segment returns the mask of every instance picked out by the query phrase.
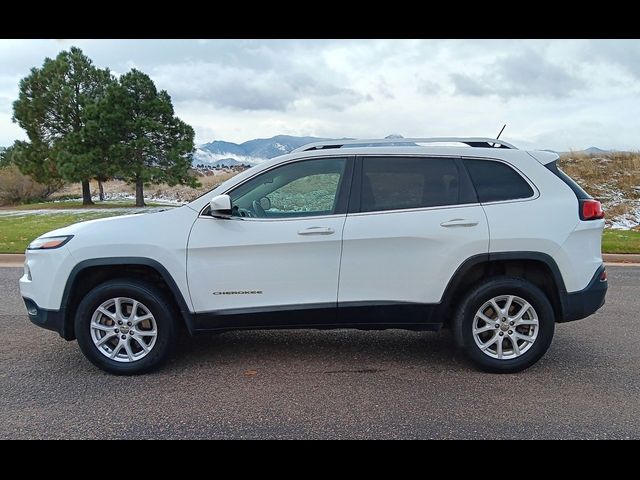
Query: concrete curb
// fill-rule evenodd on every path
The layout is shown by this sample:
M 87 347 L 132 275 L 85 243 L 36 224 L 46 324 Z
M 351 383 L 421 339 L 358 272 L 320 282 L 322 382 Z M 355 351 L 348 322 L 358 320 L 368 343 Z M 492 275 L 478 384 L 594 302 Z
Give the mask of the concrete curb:
M 24 262 L 25 258 L 25 254 L 0 254 L 0 267 L 21 267 Z
M 640 263 L 640 254 L 603 254 L 602 256 L 604 261 L 608 263 Z
M 602 256 L 605 263 L 613 264 L 617 263 L 632 264 L 640 264 L 640 254 L 603 254 Z M 0 267 L 19 267 L 24 263 L 25 255 L 23 254 L 0 254 Z

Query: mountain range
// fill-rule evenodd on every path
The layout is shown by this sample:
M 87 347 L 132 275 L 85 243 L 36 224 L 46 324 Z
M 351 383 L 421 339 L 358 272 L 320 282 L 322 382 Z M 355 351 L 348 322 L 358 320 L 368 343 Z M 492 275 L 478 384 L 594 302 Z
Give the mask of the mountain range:
M 325 138 L 313 137 L 303 137 L 284 135 L 278 135 L 271 138 L 250 140 L 240 144 L 219 140 L 199 145 L 194 154 L 193 165 L 203 164 L 209 166 L 231 166 L 239 164 L 246 164 L 253 165 L 274 157 L 288 153 L 297 148 L 309 143 L 326 140 Z
M 240 144 L 219 140 L 212 141 L 198 146 L 193 157 L 193 166 L 202 165 L 216 167 L 227 167 L 242 164 L 254 165 L 268 159 L 288 153 L 297 148 L 306 144 L 330 139 L 325 138 L 305 136 L 278 135 L 267 139 L 253 139 Z M 576 153 L 599 154 L 610 152 L 593 146 Z M 385 138 L 403 138 L 397 134 L 392 134 Z

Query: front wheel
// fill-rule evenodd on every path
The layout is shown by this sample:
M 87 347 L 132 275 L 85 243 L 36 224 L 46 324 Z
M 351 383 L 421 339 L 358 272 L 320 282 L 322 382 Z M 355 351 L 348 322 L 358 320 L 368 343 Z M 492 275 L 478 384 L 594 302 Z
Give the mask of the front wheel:
M 176 328 L 171 309 L 163 302 L 161 294 L 150 284 L 135 280 L 121 279 L 109 281 L 97 286 L 86 295 L 78 307 L 75 320 L 75 331 L 80 348 L 88 359 L 101 369 L 114 374 L 128 375 L 146 372 L 158 366 L 168 355 L 176 334 Z
M 519 278 L 501 277 L 489 280 L 473 289 L 465 296 L 455 314 L 453 324 L 456 341 L 471 361 L 483 370 L 496 373 L 514 373 L 528 368 L 540 359 L 548 348 L 553 337 L 555 320 L 553 309 L 547 296 L 538 287 L 527 281 Z

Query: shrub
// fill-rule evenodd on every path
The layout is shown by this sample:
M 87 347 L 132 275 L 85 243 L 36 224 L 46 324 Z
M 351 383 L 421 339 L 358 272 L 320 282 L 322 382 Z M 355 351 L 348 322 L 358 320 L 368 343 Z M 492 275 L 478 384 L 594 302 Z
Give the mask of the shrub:
M 15 165 L 10 165 L 0 169 L 0 205 L 10 205 L 24 203 L 30 203 L 44 199 L 59 189 L 61 185 L 46 186 L 35 181 L 30 177 L 21 173 Z

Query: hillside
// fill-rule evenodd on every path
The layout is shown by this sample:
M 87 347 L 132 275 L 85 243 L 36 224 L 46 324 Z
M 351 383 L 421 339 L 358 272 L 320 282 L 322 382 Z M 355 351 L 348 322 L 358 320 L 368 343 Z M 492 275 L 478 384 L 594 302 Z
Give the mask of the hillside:
M 569 152 L 562 155 L 559 164 L 562 169 L 582 186 L 588 193 L 602 202 L 605 212 L 607 225 L 613 228 L 632 229 L 640 229 L 640 152 L 602 152 L 589 154 L 582 152 Z

